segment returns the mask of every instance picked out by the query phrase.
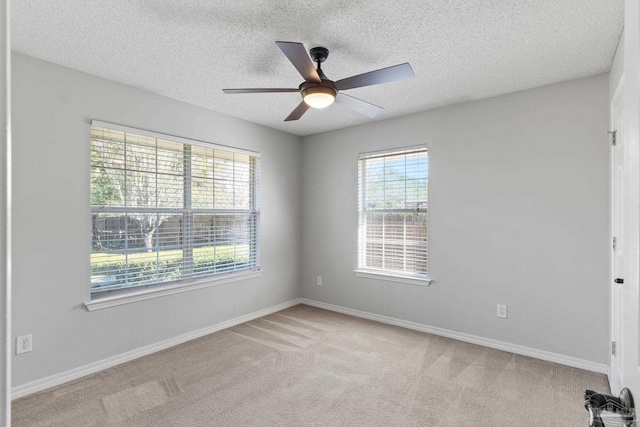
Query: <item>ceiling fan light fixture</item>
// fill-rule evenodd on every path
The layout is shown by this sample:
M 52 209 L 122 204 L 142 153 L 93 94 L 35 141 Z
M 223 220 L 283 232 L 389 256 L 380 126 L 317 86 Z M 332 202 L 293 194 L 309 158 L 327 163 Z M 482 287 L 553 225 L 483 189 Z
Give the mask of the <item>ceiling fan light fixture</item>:
M 276 44 L 305 80 L 296 88 L 262 88 L 222 89 L 225 94 L 278 93 L 299 92 L 303 99 L 289 115 L 285 118 L 285 122 L 298 120 L 309 108 L 320 109 L 325 108 L 335 102 L 353 110 L 368 117 L 373 118 L 383 112 L 383 108 L 339 92 L 346 90 L 392 82 L 414 77 L 414 73 L 409 63 L 405 63 L 368 72 L 334 81 L 327 78 L 320 66 L 327 59 L 329 52 L 325 47 L 314 47 L 307 53 L 303 43 L 276 41 Z M 317 67 L 313 64 L 312 60 L 317 63 Z
M 335 90 L 329 87 L 323 86 L 317 86 L 315 87 L 311 87 L 303 90 L 302 94 L 304 102 L 310 107 L 318 109 L 326 108 L 334 102 L 337 94 Z

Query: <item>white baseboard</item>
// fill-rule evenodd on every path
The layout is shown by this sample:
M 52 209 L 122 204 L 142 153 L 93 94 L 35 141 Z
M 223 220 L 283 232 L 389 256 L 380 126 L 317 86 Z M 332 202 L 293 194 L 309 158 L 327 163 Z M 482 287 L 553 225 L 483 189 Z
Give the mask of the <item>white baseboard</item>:
M 322 302 L 303 298 L 299 301 L 303 304 L 332 311 L 406 328 L 445 337 L 500 350 L 556 363 L 585 370 L 599 373 L 608 374 L 608 366 L 602 363 L 594 362 L 574 357 L 500 341 L 422 324 L 354 309 Z
M 300 298 L 289 301 L 207 327 L 156 343 L 70 370 L 12 388 L 12 399 L 16 399 L 101 371 L 112 367 L 186 342 L 227 328 L 265 316 L 302 303 Z
M 500 350 L 600 373 L 608 374 L 608 365 L 523 346 L 426 325 L 345 307 L 303 298 L 289 301 L 188 333 L 115 356 L 12 388 L 12 399 L 17 399 L 112 367 L 189 341 L 224 329 L 262 317 L 302 303 L 307 305 L 371 320 L 454 339 Z

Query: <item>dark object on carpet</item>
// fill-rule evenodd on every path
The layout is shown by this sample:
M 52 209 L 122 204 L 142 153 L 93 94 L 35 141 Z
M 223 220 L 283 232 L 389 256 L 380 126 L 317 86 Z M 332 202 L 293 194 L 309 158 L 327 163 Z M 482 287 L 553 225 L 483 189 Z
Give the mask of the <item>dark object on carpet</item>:
M 629 389 L 625 388 L 621 391 L 619 398 L 610 395 L 597 393 L 591 390 L 585 390 L 585 407 L 589 412 L 589 427 L 607 427 L 602 418 L 602 413 L 606 411 L 619 416 L 619 419 L 624 427 L 631 427 L 635 421 L 635 411 L 633 398 Z

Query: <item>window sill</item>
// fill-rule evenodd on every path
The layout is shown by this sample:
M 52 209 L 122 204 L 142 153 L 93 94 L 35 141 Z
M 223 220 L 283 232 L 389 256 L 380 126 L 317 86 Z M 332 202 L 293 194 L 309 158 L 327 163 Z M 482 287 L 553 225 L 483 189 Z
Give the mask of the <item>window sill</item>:
M 432 280 L 432 279 L 428 277 L 424 278 L 420 278 L 413 276 L 405 276 L 371 270 L 356 269 L 354 272 L 356 276 L 366 278 L 397 282 L 410 284 L 420 286 L 429 286 Z
M 233 274 L 229 274 L 222 277 L 215 278 L 209 277 L 195 280 L 180 282 L 172 285 L 160 286 L 148 289 L 140 290 L 133 289 L 131 292 L 110 296 L 99 296 L 84 304 L 88 311 L 93 311 L 115 306 L 162 297 L 165 296 L 223 284 L 262 276 L 264 270 L 245 272 Z

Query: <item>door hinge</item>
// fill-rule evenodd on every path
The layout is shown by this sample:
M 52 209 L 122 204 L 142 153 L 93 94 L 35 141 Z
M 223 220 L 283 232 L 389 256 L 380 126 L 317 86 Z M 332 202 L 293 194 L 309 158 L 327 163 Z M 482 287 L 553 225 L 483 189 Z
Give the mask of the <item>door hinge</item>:
M 613 130 L 613 131 L 606 132 L 611 135 L 611 145 L 615 146 L 616 144 L 616 142 L 617 130 Z
M 611 354 L 615 356 L 616 354 L 616 342 L 614 341 L 612 341 L 611 346 Z
M 617 243 L 617 239 L 616 237 L 612 237 L 612 250 L 615 251 L 616 251 Z

